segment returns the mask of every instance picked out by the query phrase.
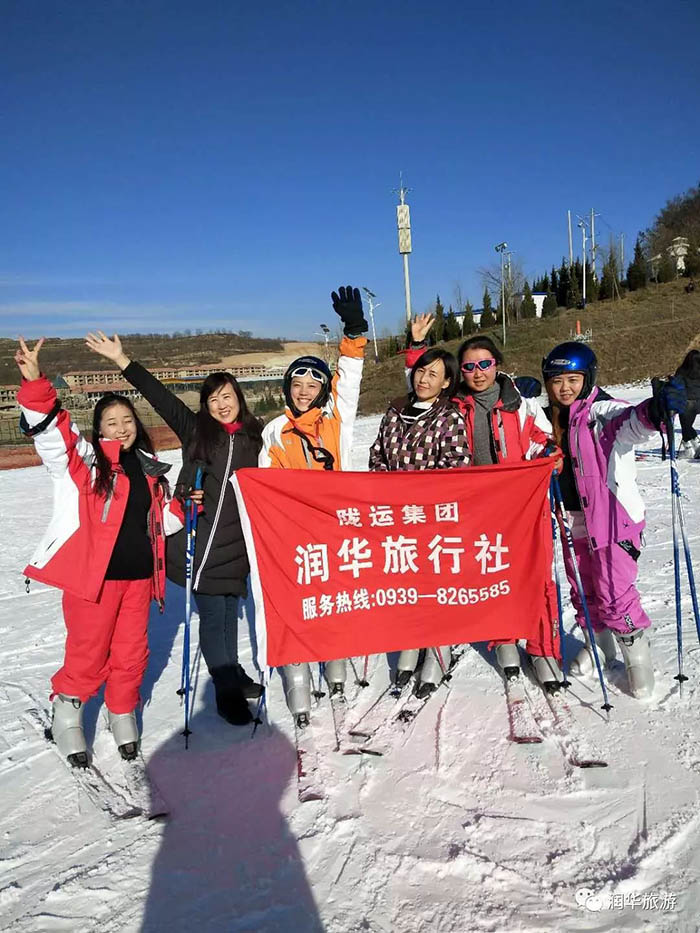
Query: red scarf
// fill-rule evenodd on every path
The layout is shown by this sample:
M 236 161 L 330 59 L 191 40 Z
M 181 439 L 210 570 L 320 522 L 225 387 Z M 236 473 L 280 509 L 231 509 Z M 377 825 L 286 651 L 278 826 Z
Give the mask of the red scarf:
M 235 421 L 230 423 L 226 423 L 220 422 L 223 428 L 228 434 L 232 435 L 238 431 L 242 428 L 242 422 L 238 421 Z

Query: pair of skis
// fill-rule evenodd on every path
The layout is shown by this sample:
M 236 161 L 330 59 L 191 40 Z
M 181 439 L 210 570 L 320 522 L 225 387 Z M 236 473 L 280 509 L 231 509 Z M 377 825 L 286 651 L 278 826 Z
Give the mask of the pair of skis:
M 320 763 L 320 758 L 316 741 L 314 721 L 313 717 L 302 726 L 295 718 L 295 738 L 297 767 L 298 799 L 302 802 L 325 799 L 326 790 Z M 331 693 L 330 700 L 336 743 L 336 751 L 340 750 L 348 704 L 344 693 Z M 326 694 L 319 691 L 317 695 L 318 700 Z
M 138 818 L 150 819 L 167 816 L 169 808 L 155 783 L 149 777 L 140 750 L 135 760 L 125 761 L 118 757 L 118 772 L 116 776 L 106 773 L 93 761 L 88 768 L 73 767 L 59 752 L 53 740 L 50 717 L 45 709 L 37 707 L 29 709 L 23 714 L 23 718 L 34 731 L 49 743 L 56 755 L 69 772 L 80 790 L 97 808 L 115 820 Z
M 411 728 L 416 718 L 435 694 L 447 686 L 455 665 L 462 654 L 454 654 L 450 670 L 436 690 L 424 697 L 418 697 L 412 691 L 410 683 L 401 689 L 392 683 L 383 691 L 351 728 L 346 730 L 345 723 L 350 706 L 344 694 L 331 693 L 330 702 L 335 734 L 335 751 L 348 755 L 385 756 Z M 298 798 L 300 802 L 325 799 L 326 793 L 316 739 L 313 717 L 308 724 L 302 726 L 295 722 L 295 734 L 298 788 Z
M 552 738 L 557 742 L 564 757 L 573 768 L 607 768 L 607 762 L 590 740 L 583 734 L 563 690 L 553 693 L 542 690 L 537 702 L 532 696 L 531 689 L 519 677 L 506 681 L 506 698 L 509 722 L 509 739 L 518 744 L 541 744 L 544 738 Z

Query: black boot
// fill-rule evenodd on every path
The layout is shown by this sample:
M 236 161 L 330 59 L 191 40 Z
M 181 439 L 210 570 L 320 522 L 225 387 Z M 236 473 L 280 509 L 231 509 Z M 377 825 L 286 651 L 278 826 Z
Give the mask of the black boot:
M 232 725 L 246 725 L 253 721 L 253 717 L 240 684 L 237 671 L 235 666 L 226 666 L 210 670 L 215 689 L 217 709 L 219 715 Z
M 264 687 L 249 676 L 240 664 L 235 664 L 234 668 L 237 674 L 239 686 L 240 686 L 246 699 L 249 700 L 253 699 L 255 700 L 259 699 L 264 691 Z

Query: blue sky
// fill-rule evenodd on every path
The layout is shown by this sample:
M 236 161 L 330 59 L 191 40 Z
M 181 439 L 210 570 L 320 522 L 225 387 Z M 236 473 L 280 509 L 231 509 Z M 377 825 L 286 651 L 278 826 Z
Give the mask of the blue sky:
M 396 331 L 403 314 L 403 278 L 395 230 L 395 195 L 400 169 L 410 188 L 414 251 L 410 261 L 414 311 L 424 311 L 438 292 L 447 306 L 459 281 L 465 296 L 480 305 L 482 288 L 477 269 L 495 261 L 494 244 L 506 239 L 530 276 L 559 261 L 567 248 L 566 213 L 597 209 L 599 239 L 625 232 L 627 248 L 667 200 L 700 180 L 700 121 L 698 117 L 700 5 L 694 2 L 517 3 L 425 2 L 241 2 L 0 0 L 0 169 L 3 191 L 0 231 L 0 335 L 76 335 L 96 326 L 124 332 L 223 326 L 268 335 L 308 338 L 323 320 L 335 324 L 327 295 L 340 283 L 368 285 L 381 301 L 377 328 Z

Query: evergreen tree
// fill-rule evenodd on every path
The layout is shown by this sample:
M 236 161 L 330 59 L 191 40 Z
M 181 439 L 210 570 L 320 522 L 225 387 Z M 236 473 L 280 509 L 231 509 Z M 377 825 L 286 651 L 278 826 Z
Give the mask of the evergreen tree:
M 464 315 L 462 327 L 462 335 L 466 336 L 473 333 L 476 329 L 473 313 L 473 307 L 470 301 L 466 301 L 464 308 Z
M 445 318 L 444 337 L 445 341 L 454 340 L 460 338 L 460 326 L 451 305 Z
M 557 302 L 553 293 L 549 293 L 544 301 L 542 311 L 542 317 L 551 317 L 556 315 L 557 311 Z
M 545 273 L 541 281 L 541 287 L 537 290 L 542 292 L 549 293 L 550 291 L 550 285 L 549 276 Z
M 565 304 L 566 307 L 570 308 L 574 308 L 578 307 L 581 301 L 581 293 L 578 279 L 575 268 L 569 270 L 569 275 L 567 285 L 567 294 Z
M 550 281 L 550 290 L 554 295 L 556 297 L 558 290 L 558 279 L 556 269 L 552 266 Z
M 675 259 L 667 253 L 662 257 L 657 278 L 658 283 L 664 283 L 672 281 L 676 278 L 676 266 Z
M 598 294 L 599 300 L 611 300 L 615 295 L 615 280 L 616 274 L 614 266 L 614 261 L 612 264 L 609 260 L 604 263 Z
M 695 277 L 700 275 L 700 250 L 691 241 L 689 254 L 685 257 L 685 275 L 691 277 Z
M 638 235 L 635 244 L 632 264 L 628 265 L 627 276 L 627 283 L 629 291 L 634 291 L 640 289 L 645 288 L 647 284 L 647 265 L 643 253 L 640 238 Z
M 558 286 L 556 292 L 557 304 L 561 307 L 567 307 L 569 298 L 570 284 L 571 273 L 568 266 L 563 259 L 558 276 Z
M 520 307 L 520 314 L 523 319 L 532 319 L 536 317 L 536 306 L 532 294 L 531 289 L 526 279 L 524 286 L 523 297 Z
M 435 344 L 439 343 L 444 339 L 445 321 L 444 307 L 441 302 L 439 294 L 436 297 L 436 301 L 434 313 L 435 315 L 435 321 L 429 334 L 432 335 L 432 343 Z
M 480 329 L 490 328 L 495 326 L 496 321 L 491 300 L 491 297 L 487 288 L 485 287 L 483 297 L 483 310 L 480 322 Z
M 586 302 L 594 302 L 598 300 L 599 286 L 598 280 L 595 277 L 591 268 L 587 266 L 586 277 Z

